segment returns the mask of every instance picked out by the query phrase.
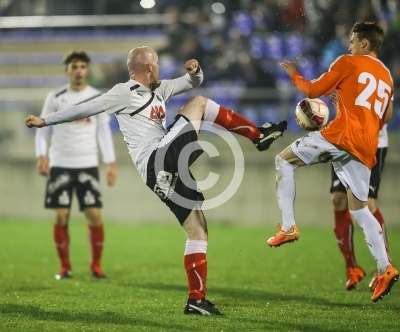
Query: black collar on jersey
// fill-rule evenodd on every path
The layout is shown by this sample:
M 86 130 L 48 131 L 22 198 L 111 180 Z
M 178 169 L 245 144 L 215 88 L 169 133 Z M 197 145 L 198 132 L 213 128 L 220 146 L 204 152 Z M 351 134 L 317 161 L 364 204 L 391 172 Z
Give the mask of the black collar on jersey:
M 155 95 L 153 91 L 150 98 L 147 102 L 147 103 L 140 107 L 135 111 L 131 113 L 128 114 L 131 116 L 133 116 L 144 110 L 146 107 L 150 105 L 153 100 Z M 135 84 L 135 85 L 130 87 L 130 89 L 131 91 L 136 90 L 139 86 L 140 88 L 140 84 Z
M 155 96 L 155 94 L 153 91 L 151 94 L 151 97 L 145 104 L 135 111 L 129 114 L 131 117 L 137 114 L 143 110 L 144 109 L 151 104 Z

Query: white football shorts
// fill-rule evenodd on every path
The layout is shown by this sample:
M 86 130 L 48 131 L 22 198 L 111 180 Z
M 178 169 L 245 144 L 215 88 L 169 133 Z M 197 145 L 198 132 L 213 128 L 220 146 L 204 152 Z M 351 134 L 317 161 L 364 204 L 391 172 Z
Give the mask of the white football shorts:
M 332 160 L 333 169 L 342 183 L 346 188 L 350 188 L 355 197 L 361 201 L 366 202 L 368 199 L 369 186 L 371 170 L 354 156 L 346 151 L 330 143 L 323 137 L 319 131 L 311 132 L 299 139 L 293 142 L 290 146 L 294 154 L 299 157 L 302 161 L 308 165 L 311 165 L 326 162 L 328 160 Z

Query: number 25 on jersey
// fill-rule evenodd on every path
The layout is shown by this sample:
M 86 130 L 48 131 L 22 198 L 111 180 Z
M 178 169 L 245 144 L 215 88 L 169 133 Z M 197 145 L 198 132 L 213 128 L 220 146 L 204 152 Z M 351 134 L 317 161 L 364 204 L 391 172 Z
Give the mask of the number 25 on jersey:
M 389 96 L 392 90 L 390 86 L 382 80 L 378 80 L 370 73 L 366 72 L 362 72 L 358 78 L 358 82 L 362 84 L 367 84 L 365 88 L 355 100 L 355 105 L 362 106 L 370 110 L 371 110 L 371 104 L 368 100 L 373 94 L 375 98 L 374 110 L 381 120 L 387 107 L 389 100 Z M 383 103 L 380 100 L 376 99 L 376 96 L 382 99 Z

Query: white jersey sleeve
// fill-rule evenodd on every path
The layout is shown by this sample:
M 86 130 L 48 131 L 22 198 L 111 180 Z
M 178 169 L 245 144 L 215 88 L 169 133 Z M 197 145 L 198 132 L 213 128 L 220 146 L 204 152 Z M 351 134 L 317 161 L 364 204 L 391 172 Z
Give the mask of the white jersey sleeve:
M 57 110 L 54 102 L 55 96 L 55 95 L 54 91 L 51 92 L 47 94 L 49 95 L 47 95 L 41 111 L 40 116 L 42 118 L 44 118 L 47 114 L 58 111 Z
M 41 128 L 37 128 L 35 132 L 35 157 L 37 158 L 40 156 L 47 156 L 48 139 L 50 135 L 50 128 L 46 127 Z M 40 117 L 44 117 L 48 114 L 56 111 L 54 103 L 54 92 L 50 92 L 46 97 L 42 110 L 41 109 Z
M 96 100 L 107 114 L 118 113 L 124 110 L 129 107 L 130 101 L 130 91 L 129 87 L 125 84 L 117 84 L 111 89 L 106 93 L 96 99 Z
M 37 158 L 41 156 L 46 156 L 47 154 L 47 144 L 51 129 L 48 127 L 44 127 L 42 128 L 37 128 L 35 132 L 35 157 Z
M 112 135 L 110 127 L 108 121 L 106 122 L 100 122 L 98 123 L 97 132 L 97 136 L 104 163 L 107 164 L 115 162 L 115 152 L 114 148 Z M 104 114 L 106 113 L 101 113 Z
M 193 75 L 186 74 L 178 78 L 171 80 L 162 80 L 159 87 L 157 89 L 164 99 L 167 102 L 172 96 L 180 94 L 199 86 L 203 80 L 203 74 L 201 70 L 197 74 Z

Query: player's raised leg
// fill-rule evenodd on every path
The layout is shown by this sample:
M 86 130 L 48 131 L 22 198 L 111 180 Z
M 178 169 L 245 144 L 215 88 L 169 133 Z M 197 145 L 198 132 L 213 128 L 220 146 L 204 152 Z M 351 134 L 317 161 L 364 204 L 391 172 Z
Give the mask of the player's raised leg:
M 189 101 L 179 112 L 181 114 L 186 116 L 191 121 L 198 122 L 198 125 L 194 124 L 197 132 L 200 130 L 201 120 L 202 120 L 219 125 L 228 130 L 250 139 L 259 151 L 268 150 L 272 143 L 279 137 L 283 135 L 283 133 L 287 128 L 287 121 L 282 121 L 276 124 L 269 122 L 260 127 L 258 127 L 252 122 L 241 115 L 218 104 L 212 100 L 201 96 L 196 96 Z

